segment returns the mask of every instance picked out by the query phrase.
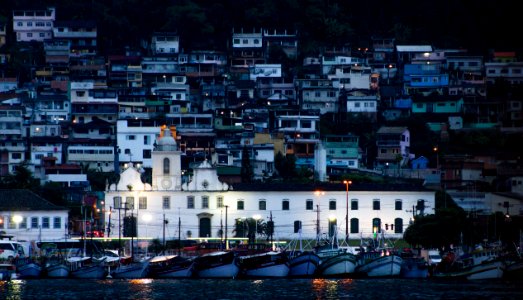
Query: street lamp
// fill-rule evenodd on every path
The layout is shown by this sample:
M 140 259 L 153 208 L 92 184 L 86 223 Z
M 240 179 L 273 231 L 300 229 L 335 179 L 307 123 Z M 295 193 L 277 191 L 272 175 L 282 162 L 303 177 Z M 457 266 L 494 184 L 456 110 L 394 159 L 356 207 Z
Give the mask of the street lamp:
M 348 212 L 349 208 L 348 195 L 349 185 L 352 184 L 352 181 L 348 180 L 344 180 L 343 183 L 345 184 L 346 188 L 346 225 L 345 231 L 346 239 L 347 244 L 349 240 L 348 223 Z
M 257 214 L 253 216 L 253 218 L 255 221 L 255 243 L 257 240 L 257 224 L 259 219 L 261 219 L 261 215 Z

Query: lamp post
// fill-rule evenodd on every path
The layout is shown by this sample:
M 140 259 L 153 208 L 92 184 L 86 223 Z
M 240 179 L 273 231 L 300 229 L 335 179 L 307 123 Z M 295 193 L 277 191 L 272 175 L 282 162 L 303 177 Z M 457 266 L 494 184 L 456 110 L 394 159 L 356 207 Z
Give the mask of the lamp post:
M 346 226 L 345 231 L 346 241 L 348 244 L 349 239 L 348 222 L 348 214 L 349 206 L 348 197 L 349 185 L 352 184 L 352 181 L 348 180 L 344 180 L 343 183 L 345 184 L 346 188 L 346 221 L 345 219 Z

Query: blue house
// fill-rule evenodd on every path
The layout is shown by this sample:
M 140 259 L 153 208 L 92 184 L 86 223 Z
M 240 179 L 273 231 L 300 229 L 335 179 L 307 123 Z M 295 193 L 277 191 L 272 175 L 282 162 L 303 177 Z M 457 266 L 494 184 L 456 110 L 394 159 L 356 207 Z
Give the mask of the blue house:
M 422 156 L 418 157 L 418 158 L 411 160 L 411 167 L 413 170 L 420 169 L 427 169 L 429 161 L 426 157 Z

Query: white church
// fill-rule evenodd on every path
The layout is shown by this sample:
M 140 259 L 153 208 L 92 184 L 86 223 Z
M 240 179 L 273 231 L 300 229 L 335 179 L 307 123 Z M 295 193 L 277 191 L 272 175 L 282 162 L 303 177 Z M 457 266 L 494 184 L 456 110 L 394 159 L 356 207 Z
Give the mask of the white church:
M 156 147 L 152 153 L 152 185 L 142 182 L 140 170 L 131 165 L 122 172 L 118 183 L 108 186 L 105 195 L 105 212 L 105 225 L 111 228 L 110 238 L 122 237 L 123 220 L 125 216 L 134 216 L 136 221 L 137 239 L 218 239 L 235 237 L 234 226 L 237 219 L 251 218 L 274 222 L 274 241 L 287 241 L 297 239 L 299 233 L 303 239 L 314 239 L 318 236 L 344 238 L 347 233 L 350 239 L 370 238 L 377 232 L 389 238 L 400 238 L 417 212 L 416 208 L 422 202 L 425 213 L 432 213 L 435 206 L 435 192 L 419 186 L 366 186 L 356 183 L 322 183 L 305 185 L 264 183 L 252 184 L 228 184 L 220 181 L 215 168 L 207 161 L 200 164 L 185 183 L 181 168 L 181 155 L 176 140 L 176 132 L 162 129 Z

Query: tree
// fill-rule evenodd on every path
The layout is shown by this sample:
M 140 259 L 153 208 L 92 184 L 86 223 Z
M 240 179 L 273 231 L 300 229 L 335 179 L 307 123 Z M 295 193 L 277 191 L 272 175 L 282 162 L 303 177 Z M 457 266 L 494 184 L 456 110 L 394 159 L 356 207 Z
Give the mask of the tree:
M 296 158 L 292 155 L 285 156 L 280 152 L 279 151 L 275 158 L 275 167 L 281 177 L 285 179 L 293 179 L 295 178 L 297 174 L 295 160 L 296 162 Z
M 242 152 L 241 169 L 241 174 L 242 182 L 247 183 L 249 183 L 253 181 L 254 174 L 250 159 L 249 149 L 244 145 Z

